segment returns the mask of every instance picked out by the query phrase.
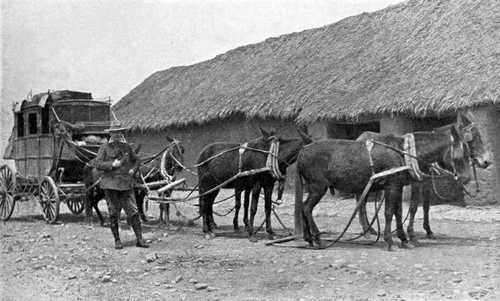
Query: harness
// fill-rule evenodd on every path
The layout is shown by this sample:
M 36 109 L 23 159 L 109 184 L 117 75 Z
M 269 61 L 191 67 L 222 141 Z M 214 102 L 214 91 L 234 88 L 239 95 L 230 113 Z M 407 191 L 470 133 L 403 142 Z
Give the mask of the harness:
M 432 188 L 435 195 L 442 200 L 448 199 L 437 192 L 436 182 L 436 178 L 452 176 L 455 181 L 458 181 L 458 175 L 455 163 L 452 157 L 451 162 L 452 172 L 439 166 L 438 162 L 423 162 L 428 165 L 431 172 L 430 175 L 422 171 L 419 166 L 418 161 L 424 161 L 418 157 L 416 151 L 415 138 L 413 133 L 409 133 L 402 136 L 404 140 L 403 146 L 404 150 L 395 147 L 369 138 L 365 143 L 368 152 L 370 165 L 373 174 L 375 174 L 374 169 L 374 165 L 372 155 L 374 144 L 380 145 L 395 151 L 403 155 L 404 162 L 404 166 L 408 168 L 408 171 L 413 179 L 420 182 L 427 178 L 431 179 Z M 450 155 L 453 156 L 454 150 L 453 142 L 454 142 L 453 136 L 450 135 Z M 460 186 L 464 192 L 470 195 L 463 185 Z M 463 146 L 469 147 L 465 142 L 460 145 Z
M 422 181 L 426 177 L 433 177 L 433 175 L 427 174 L 420 170 L 419 166 L 418 161 L 422 161 L 428 165 L 431 170 L 437 171 L 439 175 L 444 174 L 452 175 L 457 180 L 457 173 L 453 158 L 451 161 L 453 172 L 447 170 L 442 168 L 435 162 L 427 162 L 423 160 L 416 155 L 416 148 L 415 144 L 414 135 L 411 133 L 403 135 L 404 141 L 404 151 L 398 148 L 388 144 L 372 139 L 368 139 L 365 143 L 368 152 L 370 165 L 373 173 L 374 169 L 374 165 L 372 156 L 372 152 L 374 144 L 380 145 L 390 149 L 402 155 L 404 159 L 404 166 L 409 167 L 410 174 L 414 180 L 418 181 Z M 453 143 L 450 143 L 450 151 L 452 155 L 454 151 Z M 454 137 L 450 136 L 451 141 L 453 142 L 453 138 Z

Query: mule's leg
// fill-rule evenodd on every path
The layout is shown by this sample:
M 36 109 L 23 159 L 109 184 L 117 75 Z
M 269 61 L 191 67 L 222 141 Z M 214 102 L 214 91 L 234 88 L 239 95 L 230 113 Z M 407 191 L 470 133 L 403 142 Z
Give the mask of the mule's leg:
M 136 200 L 136 203 L 139 215 L 142 221 L 145 222 L 147 221 L 147 218 L 144 213 L 144 209 L 143 204 L 144 206 L 144 199 L 146 195 L 147 194 L 143 191 L 138 189 L 134 189 L 135 196 Z
M 107 224 L 106 224 L 104 219 L 98 207 L 98 201 L 97 201 L 93 203 L 94 207 L 95 212 L 96 210 L 96 215 L 97 215 L 100 222 L 100 225 L 103 227 L 107 227 Z
M 92 208 L 93 196 L 93 192 L 91 191 L 85 194 L 84 202 L 85 220 L 86 222 L 90 224 L 92 221 Z
M 418 207 L 419 203 L 422 198 L 422 185 L 420 184 L 415 183 L 411 185 L 411 189 L 410 212 L 410 216 L 409 223 L 407 229 L 410 241 L 416 245 L 418 242 L 416 235 L 414 231 L 414 221 L 417 210 L 418 212 Z
M 250 211 L 250 217 L 248 225 L 247 230 L 249 236 L 249 240 L 252 242 L 257 242 L 257 239 L 254 232 L 254 221 L 255 215 L 257 211 L 259 197 L 260 191 L 260 187 L 257 187 L 252 189 L 252 201 Z
M 164 224 L 165 223 L 164 218 L 164 204 L 161 204 L 160 202 L 159 207 L 159 220 L 161 224 Z
M 314 221 L 312 212 L 314 208 L 319 202 L 326 192 L 328 188 L 328 183 L 325 179 L 325 181 L 318 181 L 318 183 L 311 183 L 309 186 L 309 193 L 307 198 L 303 206 L 303 213 L 307 221 L 308 231 L 311 236 L 313 245 L 318 248 L 321 247 L 321 243 L 319 235 L 319 230 L 317 226 Z
M 309 246 L 313 246 L 312 236 L 311 234 L 310 227 L 308 223 L 306 215 L 303 209 L 301 215 L 302 219 L 303 237 L 304 241 L 308 242 Z
M 167 203 L 165 205 L 165 211 L 164 209 L 165 215 L 165 220 L 168 227 L 170 224 L 170 217 L 169 219 L 170 213 L 170 205 L 171 204 Z
M 240 209 L 241 207 L 241 191 L 243 191 L 239 188 L 235 188 L 235 212 L 233 220 L 233 227 L 235 232 L 239 232 L 238 218 Z
M 310 194 L 311 196 L 311 185 L 310 185 L 306 182 L 304 185 L 307 191 L 308 196 L 304 202 L 303 202 L 301 215 L 302 219 L 303 235 L 303 239 L 310 244 L 309 245 L 309 246 L 313 247 L 313 238 L 311 233 L 311 229 L 306 213 L 305 215 L 304 204 L 308 201 Z
M 104 198 L 104 191 L 100 190 L 98 191 L 97 191 L 94 197 L 91 202 L 91 205 L 94 209 L 95 210 L 100 222 L 100 225 L 103 227 L 107 227 L 108 225 L 106 224 L 104 219 L 98 207 L 99 201 Z
M 404 231 L 402 216 L 402 186 L 398 186 L 400 187 L 394 188 L 394 212 L 396 223 L 397 235 L 401 242 L 401 247 L 404 248 L 408 248 L 408 241 L 406 235 Z
M 390 187 L 385 189 L 385 208 L 384 213 L 385 217 L 384 240 L 386 242 L 388 251 L 392 251 L 393 249 L 393 243 L 391 227 L 392 220 L 394 213 L 394 202 L 396 201 L 394 193 Z
M 265 213 L 266 231 L 268 234 L 270 239 L 273 239 L 274 232 L 272 229 L 271 221 L 272 205 L 272 196 L 273 188 L 274 184 L 270 186 L 264 186 L 264 191 L 265 209 Z
M 363 233 L 367 234 L 367 233 L 376 235 L 378 233 L 372 228 L 374 227 L 369 226 L 369 220 L 367 216 L 367 212 L 366 205 L 370 200 L 370 199 L 374 199 L 377 198 L 378 194 L 376 193 L 371 193 L 367 195 L 366 200 L 360 207 L 359 209 L 358 216 L 361 227 L 362 225 Z M 360 195 L 356 193 L 356 200 L 358 203 Z
M 250 200 L 250 197 L 251 189 L 245 189 L 244 192 L 244 215 L 243 219 L 246 231 L 248 228 L 248 212 Z
M 200 178 L 199 194 L 202 195 L 199 199 L 200 214 L 202 218 L 202 228 L 206 239 L 210 239 L 215 237 L 212 226 L 210 222 L 211 218 L 214 219 L 211 216 L 212 211 L 211 208 L 213 205 L 213 201 L 217 195 L 219 191 L 215 191 L 207 195 L 203 195 L 205 191 L 209 191 L 210 187 L 212 187 L 211 183 Z
M 212 230 L 216 229 L 217 228 L 217 224 L 215 223 L 213 211 L 213 206 L 217 193 L 210 202 L 208 207 L 209 213 L 208 212 L 209 219 L 209 223 Z
M 430 200 L 430 193 L 425 193 L 425 191 L 424 190 L 423 209 L 424 220 L 423 223 L 423 227 L 426 231 L 426 237 L 429 239 L 435 239 L 434 233 L 431 229 L 429 220 Z

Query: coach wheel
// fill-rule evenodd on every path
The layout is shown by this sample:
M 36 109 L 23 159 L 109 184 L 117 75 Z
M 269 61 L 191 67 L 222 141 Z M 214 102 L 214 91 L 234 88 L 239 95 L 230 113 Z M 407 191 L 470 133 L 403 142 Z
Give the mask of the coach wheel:
M 72 213 L 76 215 L 78 215 L 82 213 L 84 208 L 84 197 L 78 197 L 76 198 L 70 198 L 66 200 L 66 202 L 67 206 Z
M 58 217 L 59 213 L 60 200 L 58 191 L 56 185 L 51 177 L 45 176 L 42 180 L 40 184 L 39 195 L 39 201 L 42 209 L 42 213 L 44 218 L 46 222 L 51 224 L 55 223 Z
M 14 195 L 16 187 L 16 178 L 14 173 L 10 167 L 6 165 L 2 165 L 0 168 L 0 220 L 7 221 L 11 216 L 13 212 L 15 205 L 15 200 Z

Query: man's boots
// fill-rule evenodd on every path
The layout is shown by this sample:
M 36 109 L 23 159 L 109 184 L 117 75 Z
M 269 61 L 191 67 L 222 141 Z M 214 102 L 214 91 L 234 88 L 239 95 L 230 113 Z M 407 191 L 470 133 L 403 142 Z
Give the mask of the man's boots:
M 145 248 L 149 248 L 149 245 L 145 243 L 145 242 L 142 237 L 142 228 L 139 216 L 140 215 L 136 214 L 132 216 L 129 220 L 137 239 L 136 242 L 136 246 L 138 247 Z
M 110 216 L 110 225 L 111 231 L 114 237 L 115 243 L 115 249 L 122 249 L 123 247 L 119 235 L 119 230 L 118 217 L 114 216 Z

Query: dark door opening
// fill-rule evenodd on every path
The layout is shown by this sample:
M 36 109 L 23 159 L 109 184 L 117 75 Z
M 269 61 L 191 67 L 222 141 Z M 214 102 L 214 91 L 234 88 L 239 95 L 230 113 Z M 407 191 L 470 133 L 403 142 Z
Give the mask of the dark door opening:
M 358 138 L 363 132 L 369 131 L 376 132 L 380 132 L 380 122 L 370 122 L 366 123 L 351 123 L 353 124 L 330 123 L 328 127 L 328 134 L 329 138 L 354 140 Z

